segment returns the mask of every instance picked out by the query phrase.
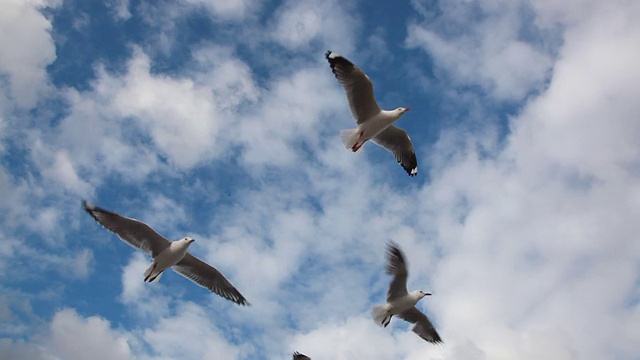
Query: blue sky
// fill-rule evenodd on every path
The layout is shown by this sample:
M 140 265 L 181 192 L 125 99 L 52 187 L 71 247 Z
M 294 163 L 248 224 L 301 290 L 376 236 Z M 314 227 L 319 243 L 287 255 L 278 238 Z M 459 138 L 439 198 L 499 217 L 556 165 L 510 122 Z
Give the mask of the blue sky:
M 640 4 L 634 2 L 573 0 L 559 3 L 545 0 L 412 1 L 402 5 L 348 0 L 269 2 L 246 0 L 110 1 L 0 0 L 0 244 L 0 357 L 11 359 L 167 359 L 171 358 L 268 359 L 288 358 L 296 350 L 319 359 L 637 359 L 640 352 L 640 170 L 640 23 Z M 194 237 L 190 252 L 220 269 L 253 305 L 238 307 L 169 271 L 155 284 L 144 284 L 141 276 L 150 261 L 97 225 L 80 207 L 80 199 L 146 222 L 168 238 Z M 419 175 L 411 179 L 385 150 L 369 143 L 356 155 L 343 148 L 338 133 L 354 125 L 343 92 L 323 56 L 328 48 L 347 57 L 370 75 L 382 108 L 412 107 L 397 124 L 411 135 L 419 161 Z M 369 309 L 385 299 L 384 245 L 392 239 L 407 253 L 410 275 L 408 287 L 434 293 L 418 305 L 433 320 L 445 344 L 435 347 L 421 340 L 400 320 L 381 330 L 370 318 Z

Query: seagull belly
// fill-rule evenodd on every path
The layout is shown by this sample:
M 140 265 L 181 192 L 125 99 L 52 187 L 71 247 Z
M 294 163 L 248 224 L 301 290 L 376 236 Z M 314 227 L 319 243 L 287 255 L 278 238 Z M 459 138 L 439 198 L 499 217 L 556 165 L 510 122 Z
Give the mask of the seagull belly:
M 156 270 L 160 272 L 165 270 L 168 268 L 173 266 L 179 262 L 186 255 L 187 251 L 187 247 L 181 246 L 176 241 L 168 247 L 159 254 L 153 261 L 157 263 Z
M 362 133 L 363 142 L 372 138 L 379 134 L 395 122 L 399 118 L 386 114 L 384 110 L 373 117 L 359 125 L 359 129 Z
M 408 295 L 402 297 L 394 300 L 388 303 L 391 305 L 393 314 L 398 314 L 406 310 L 411 308 L 416 305 L 417 301 L 416 299 L 408 294 Z

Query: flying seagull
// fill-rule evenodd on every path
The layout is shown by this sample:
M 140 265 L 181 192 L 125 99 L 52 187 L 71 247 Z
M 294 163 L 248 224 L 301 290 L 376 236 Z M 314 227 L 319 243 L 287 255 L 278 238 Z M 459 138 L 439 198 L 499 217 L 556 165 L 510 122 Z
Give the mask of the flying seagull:
M 293 360 L 311 360 L 311 358 L 307 356 L 296 351 L 293 355 Z
M 141 250 L 146 254 L 152 256 L 153 260 L 150 266 L 144 273 L 144 282 L 153 282 L 165 270 L 171 267 L 179 274 L 223 297 L 240 305 L 250 305 L 235 287 L 216 269 L 187 252 L 189 246 L 195 241 L 191 238 L 186 237 L 176 241 L 169 241 L 143 222 L 103 209 L 83 200 L 82 207 L 101 225 L 114 233 L 129 245 Z
M 393 276 L 387 295 L 387 303 L 383 305 L 374 306 L 372 310 L 372 315 L 376 323 L 384 327 L 390 323 L 392 317 L 395 315 L 408 322 L 415 324 L 412 330 L 423 339 L 434 344 L 441 344 L 442 340 L 426 315 L 419 311 L 415 306 L 419 300 L 431 294 L 419 290 L 408 293 L 406 286 L 408 274 L 405 260 L 403 254 L 396 244 L 390 242 L 387 247 L 387 262 L 386 273 Z
M 341 130 L 341 137 L 345 146 L 355 152 L 359 150 L 364 144 L 369 139 L 391 152 L 399 163 L 410 176 L 416 176 L 418 169 L 417 160 L 411 140 L 405 131 L 392 124 L 411 108 L 400 107 L 393 110 L 382 110 L 376 102 L 372 83 L 368 76 L 350 61 L 342 56 L 329 50 L 325 55 L 335 76 L 344 88 L 352 114 L 358 126 L 357 128 Z

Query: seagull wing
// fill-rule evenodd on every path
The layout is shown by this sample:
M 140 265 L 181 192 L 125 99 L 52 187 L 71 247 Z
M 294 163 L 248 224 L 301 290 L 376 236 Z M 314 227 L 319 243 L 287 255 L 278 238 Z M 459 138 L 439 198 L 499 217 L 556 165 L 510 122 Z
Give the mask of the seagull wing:
M 198 284 L 227 299 L 241 305 L 250 305 L 241 294 L 219 271 L 191 254 L 187 253 L 182 260 L 173 267 L 175 271 Z
M 327 50 L 325 55 L 335 76 L 342 85 L 345 91 L 352 114 L 358 125 L 369 119 L 380 112 L 381 110 L 376 101 L 372 83 L 368 76 L 350 61 L 338 54 Z
M 387 266 L 386 270 L 387 274 L 394 276 L 390 284 L 387 295 L 387 302 L 390 302 L 396 299 L 404 296 L 408 294 L 406 285 L 408 274 L 403 254 L 395 243 L 389 243 L 387 247 Z
M 102 226 L 111 231 L 128 244 L 155 258 L 156 256 L 170 245 L 170 241 L 159 234 L 146 224 L 138 220 L 126 217 L 110 211 L 103 209 L 83 200 L 82 207 Z
M 398 314 L 398 317 L 408 322 L 415 324 L 412 331 L 425 340 L 434 344 L 439 344 L 443 343 L 439 335 L 426 315 L 419 311 L 415 306 Z
M 395 157 L 398 162 L 410 176 L 416 176 L 418 168 L 416 155 L 411 141 L 407 133 L 403 130 L 393 125 L 392 124 L 372 139 L 375 143 L 391 152 Z
M 296 351 L 293 355 L 293 360 L 311 360 L 311 358 L 307 356 Z

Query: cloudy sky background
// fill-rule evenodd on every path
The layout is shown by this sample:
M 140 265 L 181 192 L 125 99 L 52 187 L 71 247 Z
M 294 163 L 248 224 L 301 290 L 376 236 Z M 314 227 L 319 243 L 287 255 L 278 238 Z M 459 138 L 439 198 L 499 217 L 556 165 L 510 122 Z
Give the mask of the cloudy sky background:
M 535 0 L 419 1 L 395 6 L 347 0 L 266 2 L 247 0 L 198 0 L 162 1 L 0 0 L 0 291 L 0 354 L 3 359 L 168 359 L 172 358 L 267 359 L 288 358 L 295 349 L 319 359 L 636 359 L 640 358 L 640 25 L 640 2 L 621 0 Z M 79 206 L 83 197 L 103 207 L 145 221 L 170 239 L 193 236 L 192 252 L 222 270 L 253 305 L 241 308 L 168 271 L 156 284 L 143 284 L 142 273 L 150 261 L 98 226 Z M 337 132 L 353 125 L 347 103 L 322 54 L 329 48 L 356 62 L 374 81 L 379 102 L 384 108 L 413 107 L 397 124 L 410 132 L 418 155 L 419 175 L 411 179 L 385 150 L 368 143 L 358 155 L 344 149 Z M 383 302 L 389 278 L 384 275 L 384 243 L 395 240 L 407 254 L 410 270 L 409 287 L 434 293 L 419 304 L 435 323 L 445 343 L 434 347 L 414 335 L 407 324 L 395 319 L 387 330 L 376 327 L 369 315 L 370 306 Z

